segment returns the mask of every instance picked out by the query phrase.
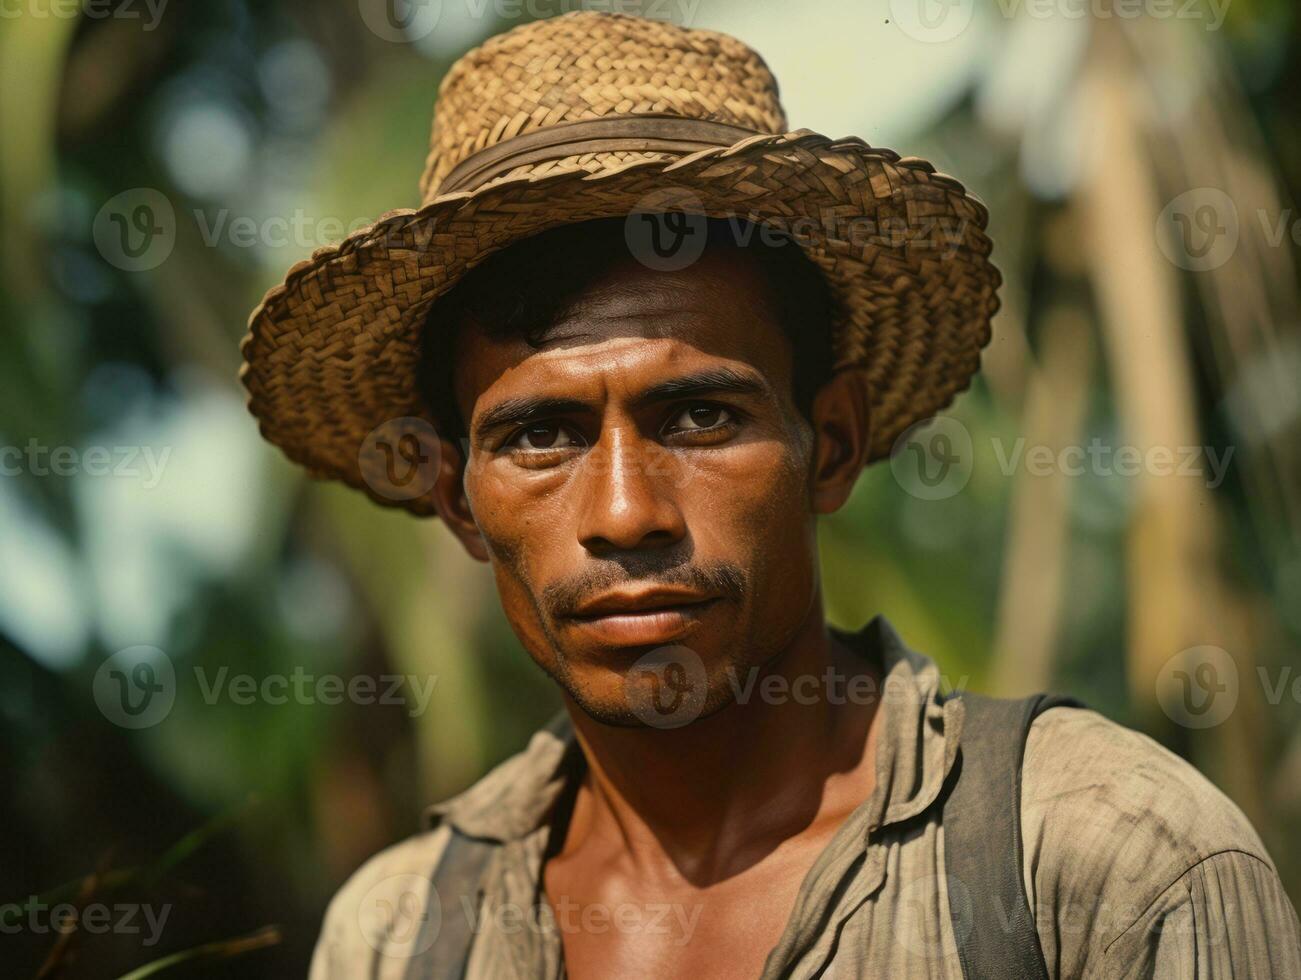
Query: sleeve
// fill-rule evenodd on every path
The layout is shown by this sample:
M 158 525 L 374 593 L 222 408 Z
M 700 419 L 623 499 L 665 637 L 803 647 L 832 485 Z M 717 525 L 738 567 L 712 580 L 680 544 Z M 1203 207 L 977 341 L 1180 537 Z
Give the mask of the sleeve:
M 1023 768 L 1022 831 L 1026 888 L 1050 976 L 1064 980 L 1083 978 L 1285 978 L 1300 980 L 1297 919 L 1263 843 L 1241 810 L 1189 764 L 1145 737 L 1087 710 L 1056 708 L 1041 715 L 1031 728 Z
M 1254 856 L 1240 851 L 1226 851 L 1199 862 L 1169 888 L 1105 950 L 1098 977 L 1153 978 L 1179 980 L 1226 980 L 1232 978 L 1259 980 L 1288 980 L 1301 977 L 1301 933 L 1296 915 L 1273 868 Z

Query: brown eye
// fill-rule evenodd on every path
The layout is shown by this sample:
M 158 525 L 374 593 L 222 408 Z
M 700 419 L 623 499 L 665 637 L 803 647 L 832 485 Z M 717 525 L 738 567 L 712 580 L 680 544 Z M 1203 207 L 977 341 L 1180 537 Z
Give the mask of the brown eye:
M 513 439 L 511 443 L 513 447 L 524 450 L 543 450 L 573 447 L 577 442 L 566 428 L 554 423 L 537 423 L 522 429 Z
M 721 406 L 704 404 L 697 404 L 689 407 L 681 412 L 672 421 L 669 428 L 673 431 L 688 431 L 710 429 L 731 421 L 731 414 Z

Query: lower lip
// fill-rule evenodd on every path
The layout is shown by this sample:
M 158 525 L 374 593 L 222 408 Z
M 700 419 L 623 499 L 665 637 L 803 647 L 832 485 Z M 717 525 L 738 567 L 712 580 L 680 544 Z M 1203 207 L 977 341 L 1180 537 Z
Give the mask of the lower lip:
M 680 639 L 699 624 L 701 613 L 714 603 L 710 601 L 691 605 L 572 619 L 573 623 L 602 643 L 615 646 L 657 645 Z

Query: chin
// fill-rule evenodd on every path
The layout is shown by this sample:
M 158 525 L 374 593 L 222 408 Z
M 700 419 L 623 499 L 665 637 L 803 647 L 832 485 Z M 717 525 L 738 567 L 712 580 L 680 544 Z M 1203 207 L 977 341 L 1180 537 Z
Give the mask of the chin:
M 710 716 L 735 702 L 732 672 L 745 669 L 723 658 L 713 661 L 713 669 L 709 669 L 704 658 L 685 645 L 666 645 L 645 651 L 613 650 L 609 658 L 623 661 L 617 664 L 591 664 L 568 670 L 556 678 L 569 696 L 587 715 L 600 723 L 614 727 L 670 730 L 684 727 Z

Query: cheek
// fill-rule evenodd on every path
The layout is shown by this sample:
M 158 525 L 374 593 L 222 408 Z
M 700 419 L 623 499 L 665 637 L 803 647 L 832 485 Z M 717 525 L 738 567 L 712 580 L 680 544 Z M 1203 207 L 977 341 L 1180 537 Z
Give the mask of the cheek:
M 703 458 L 695 464 L 691 479 L 684 485 L 682 498 L 693 537 L 702 551 L 721 557 L 727 552 L 757 573 L 767 566 L 780 567 L 783 562 L 799 561 L 810 552 L 814 525 L 805 464 L 790 444 L 776 441 L 753 442 Z
M 476 505 L 467 479 L 467 492 L 476 523 L 488 550 L 500 604 L 507 619 L 523 646 L 544 670 L 553 671 L 556 659 L 539 612 L 536 597 L 547 572 L 539 565 L 539 557 L 548 554 L 548 543 L 537 539 L 546 525 L 521 509 L 501 500 L 486 501 L 481 494 Z
M 466 498 L 476 525 L 495 563 L 499 563 L 514 567 L 520 565 L 526 553 L 525 545 L 530 542 L 534 534 L 534 510 L 522 505 L 517 491 L 493 474 L 491 465 L 473 467 L 467 472 L 464 483 Z
M 465 488 L 472 515 L 489 553 L 502 602 L 513 618 L 518 615 L 534 616 L 532 598 L 547 579 L 546 558 L 563 554 L 557 535 L 562 527 L 561 521 L 549 520 L 537 500 L 525 501 L 520 493 L 512 491 L 500 480 L 473 473 L 466 477 Z

